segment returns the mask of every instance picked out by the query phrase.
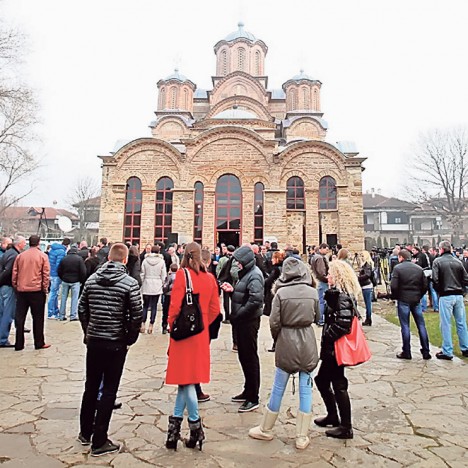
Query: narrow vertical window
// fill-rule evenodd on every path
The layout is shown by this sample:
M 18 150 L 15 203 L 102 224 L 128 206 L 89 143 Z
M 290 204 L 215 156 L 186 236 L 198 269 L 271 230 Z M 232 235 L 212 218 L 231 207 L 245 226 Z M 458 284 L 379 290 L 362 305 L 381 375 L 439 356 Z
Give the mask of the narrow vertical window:
M 141 210 L 142 204 L 142 191 L 140 178 L 132 177 L 128 179 L 126 186 L 124 221 L 123 238 L 125 242 L 135 243 L 140 243 Z
M 316 87 L 313 91 L 313 110 L 319 110 L 318 95 L 318 93 Z
M 189 94 L 187 89 L 184 89 L 184 110 L 189 110 Z
M 196 182 L 194 188 L 195 188 L 194 199 L 194 227 L 193 240 L 201 245 L 202 244 L 202 240 L 203 214 L 204 190 L 204 186 L 202 182 Z
M 226 76 L 228 74 L 227 59 L 227 51 L 225 50 L 224 49 L 221 53 L 221 65 L 220 69 L 221 73 L 222 76 Z
M 255 71 L 257 76 L 260 76 L 261 74 L 261 55 L 259 51 L 256 51 L 255 54 Z
M 161 110 L 166 108 L 166 96 L 165 87 L 162 87 L 160 90 L 160 105 L 159 107 Z
M 177 89 L 174 85 L 172 88 L 171 86 L 171 109 L 176 109 L 177 107 Z
M 305 205 L 304 182 L 300 177 L 295 176 L 288 179 L 287 184 L 287 210 L 305 210 Z
M 263 217 L 264 209 L 264 185 L 260 182 L 255 184 L 254 191 L 254 242 L 259 244 L 263 244 L 264 220 L 264 215 Z
M 238 69 L 242 71 L 244 71 L 245 67 L 245 49 L 243 48 L 239 48 L 238 51 Z
M 172 229 L 173 192 L 172 194 L 173 182 L 169 177 L 164 177 L 158 180 L 156 188 L 155 220 L 154 240 L 159 241 L 166 242 Z
M 319 185 L 319 209 L 337 209 L 337 196 L 336 183 L 335 179 L 329 176 L 321 178 Z
M 290 92 L 290 109 L 294 111 L 295 109 L 296 111 L 298 107 L 297 102 L 297 93 L 295 89 L 292 89 Z
M 302 96 L 303 104 L 302 109 L 306 110 L 310 108 L 309 97 L 309 92 L 308 88 L 304 87 L 302 89 Z

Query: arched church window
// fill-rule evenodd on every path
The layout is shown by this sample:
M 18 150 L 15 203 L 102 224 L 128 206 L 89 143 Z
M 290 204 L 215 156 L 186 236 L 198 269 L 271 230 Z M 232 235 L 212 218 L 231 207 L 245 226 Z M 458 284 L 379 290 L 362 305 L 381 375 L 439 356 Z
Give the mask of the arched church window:
M 142 204 L 142 189 L 141 180 L 136 177 L 132 177 L 127 180 L 126 188 L 123 237 L 124 242 L 134 243 L 135 242 L 140 243 L 141 210 Z
M 165 109 L 166 107 L 166 91 L 165 87 L 162 87 L 160 90 L 160 103 L 159 108 L 161 109 Z
M 171 109 L 176 109 L 177 107 L 177 89 L 174 85 L 172 88 L 171 86 Z
M 306 110 L 310 108 L 309 97 L 309 89 L 306 87 L 302 87 L 302 95 L 303 105 L 302 109 Z
M 221 75 L 224 76 L 228 74 L 227 59 L 227 52 L 225 49 L 221 51 Z
M 255 72 L 257 76 L 260 76 L 261 74 L 261 55 L 259 51 L 256 51 L 255 54 Z
M 242 212 L 242 191 L 240 181 L 235 175 L 229 174 L 225 174 L 218 179 L 215 192 L 215 208 L 216 218 L 215 223 L 217 236 L 216 243 L 221 242 L 229 243 L 236 246 L 240 245 L 241 239 L 240 240 Z
M 184 110 L 189 110 L 189 94 L 187 89 L 184 89 Z
M 174 186 L 173 181 L 168 177 L 163 177 L 158 180 L 156 187 L 155 219 L 154 242 L 159 241 L 166 242 L 172 230 L 173 193 L 172 190 Z
M 291 110 L 297 110 L 298 108 L 297 97 L 297 93 L 295 89 L 292 89 L 290 92 L 290 105 Z
M 238 69 L 242 71 L 246 70 L 245 69 L 245 57 L 246 53 L 245 49 L 241 47 L 241 48 L 238 49 Z
M 204 186 L 202 182 L 196 182 L 194 188 L 195 189 L 194 196 L 194 226 L 193 241 L 202 244 L 202 237 L 203 215 L 204 191 Z
M 321 178 L 319 185 L 319 209 L 337 209 L 337 194 L 336 183 L 335 179 L 329 176 Z
M 264 185 L 259 182 L 255 184 L 254 191 L 254 242 L 261 244 L 263 243 L 264 223 Z
M 295 176 L 288 179 L 287 184 L 287 210 L 305 210 L 305 204 L 304 181 L 299 177 Z

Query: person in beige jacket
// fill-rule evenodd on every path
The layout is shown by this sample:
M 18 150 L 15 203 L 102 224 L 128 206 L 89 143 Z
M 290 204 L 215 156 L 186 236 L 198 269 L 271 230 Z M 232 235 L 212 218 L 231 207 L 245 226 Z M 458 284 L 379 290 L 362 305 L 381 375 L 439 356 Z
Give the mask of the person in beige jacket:
M 317 366 L 319 359 L 314 331 L 312 325 L 320 313 L 318 292 L 313 286 L 313 281 L 308 268 L 302 261 L 293 257 L 288 257 L 283 263 L 282 273 L 276 283 L 276 293 L 273 299 L 270 321 L 271 334 L 276 341 L 275 361 L 276 371 L 270 400 L 265 409 L 262 423 L 249 431 L 249 436 L 256 439 L 265 440 L 273 440 L 272 429 L 278 416 L 283 395 L 288 381 L 291 374 L 299 373 L 299 390 L 300 404 L 296 422 L 296 448 L 305 449 L 309 444 L 308 432 L 312 416 L 312 372 Z
M 151 248 L 151 253 L 146 256 L 142 264 L 140 276 L 142 281 L 141 292 L 143 295 L 143 317 L 140 331 L 144 334 L 148 311 L 151 310 L 150 323 L 147 330 L 148 334 L 152 334 L 156 316 L 159 299 L 163 292 L 163 285 L 167 275 L 166 265 L 163 257 L 160 253 L 160 247 L 156 245 Z
M 33 235 L 29 239 L 29 249 L 23 252 L 16 257 L 13 268 L 12 279 L 12 286 L 16 290 L 17 300 L 15 319 L 16 334 L 15 349 L 17 351 L 24 349 L 24 329 L 25 321 L 28 309 L 30 308 L 32 317 L 34 343 L 35 349 L 45 349 L 51 346 L 45 343 L 44 334 L 44 322 L 46 295 L 49 285 L 50 267 L 48 258 L 40 249 L 40 236 Z

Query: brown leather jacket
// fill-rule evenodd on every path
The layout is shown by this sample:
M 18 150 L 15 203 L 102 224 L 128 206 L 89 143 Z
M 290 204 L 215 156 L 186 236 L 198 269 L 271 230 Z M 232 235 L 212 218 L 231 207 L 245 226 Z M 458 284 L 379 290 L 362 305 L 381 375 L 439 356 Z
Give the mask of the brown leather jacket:
M 18 255 L 13 266 L 12 283 L 13 288 L 19 292 L 33 292 L 42 291 L 47 293 L 49 285 L 50 267 L 47 256 L 41 251 L 39 247 L 32 247 Z

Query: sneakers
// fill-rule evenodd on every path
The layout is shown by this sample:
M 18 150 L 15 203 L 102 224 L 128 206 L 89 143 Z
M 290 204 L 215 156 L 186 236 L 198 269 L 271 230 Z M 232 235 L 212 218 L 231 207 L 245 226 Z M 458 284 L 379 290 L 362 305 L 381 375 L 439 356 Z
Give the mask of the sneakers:
M 401 353 L 399 353 L 395 356 L 399 359 L 410 360 L 412 359 L 412 356 L 404 353 L 402 351 Z
M 244 402 L 240 407 L 238 410 L 239 413 L 243 413 L 253 411 L 259 408 L 259 403 L 255 403 L 247 401 L 244 401 Z
M 91 443 L 91 439 L 88 439 L 83 436 L 81 432 L 80 432 L 77 438 L 77 442 L 78 441 L 84 446 L 89 446 Z
M 246 399 L 243 393 L 240 394 L 236 396 L 233 396 L 231 399 L 232 402 L 238 402 L 243 403 L 247 400 Z
M 210 400 L 210 395 L 202 393 L 198 396 L 198 402 L 206 402 Z
M 436 353 L 436 358 L 442 360 L 452 360 L 453 358 L 453 356 L 449 356 L 443 353 L 443 352 L 440 352 Z
M 462 350 L 462 356 L 464 357 L 468 357 L 468 350 L 464 350 L 463 352 Z
M 91 456 L 96 457 L 112 453 L 119 451 L 120 447 L 120 445 L 114 443 L 108 439 L 107 440 L 101 447 L 97 448 L 91 448 Z

